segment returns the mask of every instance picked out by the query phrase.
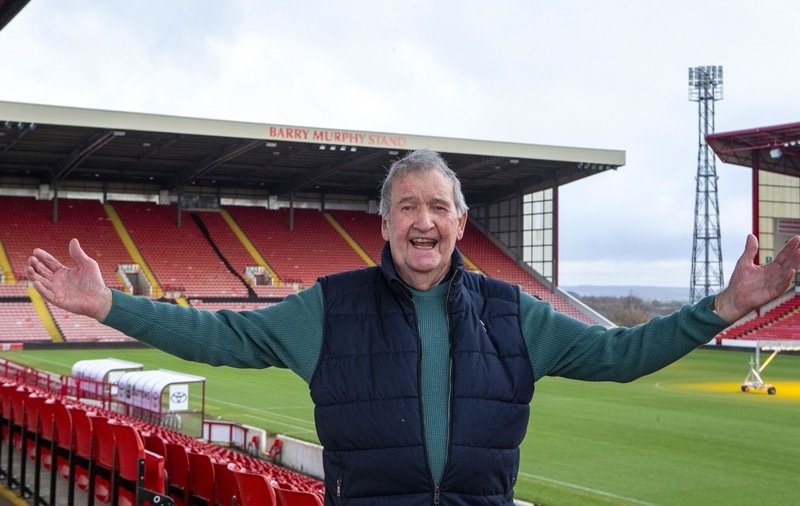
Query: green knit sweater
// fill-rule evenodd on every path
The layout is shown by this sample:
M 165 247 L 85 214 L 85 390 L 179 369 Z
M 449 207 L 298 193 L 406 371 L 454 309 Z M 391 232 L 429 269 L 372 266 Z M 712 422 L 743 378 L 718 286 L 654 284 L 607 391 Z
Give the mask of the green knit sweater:
M 272 366 L 290 368 L 307 382 L 311 381 L 320 353 L 323 334 L 323 293 L 318 283 L 296 295 L 289 296 L 282 302 L 259 310 L 238 312 L 223 310 L 214 313 L 114 292 L 111 311 L 103 323 L 139 340 L 183 359 L 211 364 L 255 368 Z M 601 326 L 591 326 L 554 311 L 549 305 L 523 292 L 520 304 L 521 326 L 536 380 L 549 375 L 585 380 L 627 382 L 655 371 L 673 362 L 708 341 L 727 325 L 709 309 L 710 297 L 682 308 L 672 315 L 656 318 L 645 324 L 629 328 L 607 329 Z M 422 344 L 421 353 L 421 388 L 429 464 L 435 481 L 439 482 L 443 471 L 449 422 L 449 342 L 446 313 L 446 285 L 440 285 L 426 292 L 413 291 Z

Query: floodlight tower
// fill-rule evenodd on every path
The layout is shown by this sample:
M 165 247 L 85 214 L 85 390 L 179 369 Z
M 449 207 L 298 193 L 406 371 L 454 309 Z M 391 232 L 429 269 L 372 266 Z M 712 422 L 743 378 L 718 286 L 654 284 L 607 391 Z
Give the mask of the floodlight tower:
M 715 118 L 715 102 L 723 98 L 723 66 L 702 66 L 689 69 L 689 100 L 698 102 L 698 149 L 692 263 L 692 274 L 690 288 L 692 302 L 696 302 L 706 296 L 717 292 L 723 288 L 724 282 L 722 263 L 721 240 L 717 191 L 717 177 L 715 163 L 715 155 L 706 142 L 706 135 L 714 132 Z

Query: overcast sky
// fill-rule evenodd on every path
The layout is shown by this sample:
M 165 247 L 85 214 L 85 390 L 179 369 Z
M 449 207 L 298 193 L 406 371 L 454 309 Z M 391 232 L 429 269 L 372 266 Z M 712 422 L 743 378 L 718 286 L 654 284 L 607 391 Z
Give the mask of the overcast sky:
M 800 3 L 793 0 L 678 0 L 380 1 L 150 0 L 124 1 L 32 0 L 0 34 L 2 52 L 0 100 L 306 126 L 625 150 L 628 163 L 622 168 L 561 187 L 560 284 L 652 285 L 689 287 L 697 156 L 697 104 L 688 100 L 687 68 L 702 65 L 724 66 L 724 98 L 716 107 L 716 132 L 800 121 Z M 729 277 L 751 225 L 750 169 L 717 163 L 725 278 Z

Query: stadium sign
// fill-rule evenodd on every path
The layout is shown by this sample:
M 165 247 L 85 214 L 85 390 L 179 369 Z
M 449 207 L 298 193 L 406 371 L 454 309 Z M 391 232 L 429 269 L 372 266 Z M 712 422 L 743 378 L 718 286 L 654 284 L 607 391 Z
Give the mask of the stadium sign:
M 272 125 L 268 127 L 268 138 L 274 140 L 285 140 L 361 146 L 391 148 L 403 148 L 408 144 L 406 135 L 374 133 L 343 130 L 333 130 L 316 128 L 294 127 Z

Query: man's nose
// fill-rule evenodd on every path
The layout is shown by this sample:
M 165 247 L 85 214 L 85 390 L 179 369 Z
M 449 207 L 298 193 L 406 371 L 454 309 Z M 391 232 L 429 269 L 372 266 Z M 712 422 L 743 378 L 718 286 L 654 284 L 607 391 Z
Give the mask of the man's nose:
M 433 216 L 429 209 L 422 207 L 416 215 L 415 224 L 416 227 L 422 230 L 427 230 L 433 227 L 434 223 Z

